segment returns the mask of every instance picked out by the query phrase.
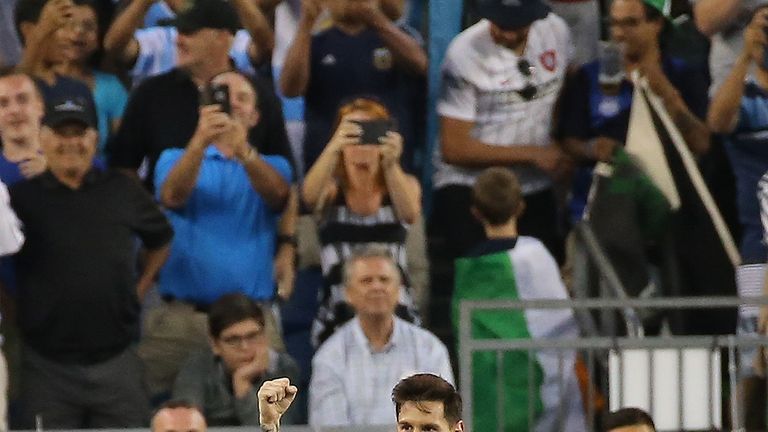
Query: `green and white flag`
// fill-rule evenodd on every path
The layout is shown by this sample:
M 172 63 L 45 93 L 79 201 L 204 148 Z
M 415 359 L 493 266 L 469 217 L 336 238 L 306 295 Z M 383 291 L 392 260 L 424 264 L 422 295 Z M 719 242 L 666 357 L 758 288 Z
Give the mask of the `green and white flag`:
M 669 17 L 671 14 L 671 0 L 643 0 L 648 4 L 659 10 L 665 17 Z
M 558 430 L 577 432 L 586 430 L 583 403 L 575 370 L 576 354 L 571 350 L 561 351 L 561 357 L 556 350 L 534 352 L 520 351 L 504 353 L 500 365 L 495 352 L 477 352 L 472 357 L 473 397 L 472 429 L 478 431 L 492 431 L 501 430 L 512 432 L 533 430 L 539 432 Z M 561 279 L 557 264 L 541 242 L 529 237 L 520 237 L 513 249 L 479 256 L 458 259 L 455 264 L 455 287 L 453 303 L 454 324 L 457 329 L 459 303 L 463 300 L 499 300 L 566 299 L 568 295 Z M 572 310 L 549 310 L 477 311 L 471 318 L 472 339 L 520 339 L 577 338 L 579 331 Z M 529 425 L 529 414 L 532 414 L 533 425 Z

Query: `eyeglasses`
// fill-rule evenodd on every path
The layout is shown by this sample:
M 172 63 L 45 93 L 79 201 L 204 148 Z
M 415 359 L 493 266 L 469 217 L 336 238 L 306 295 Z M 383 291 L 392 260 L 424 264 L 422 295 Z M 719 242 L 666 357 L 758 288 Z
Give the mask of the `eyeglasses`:
M 221 342 L 226 345 L 232 348 L 237 348 L 241 346 L 245 343 L 247 345 L 251 345 L 257 342 L 260 337 L 263 333 L 263 330 L 259 330 L 240 335 L 233 335 L 221 338 Z
M 522 58 L 518 61 L 517 66 L 519 71 L 523 76 L 526 80 L 526 85 L 520 90 L 518 90 L 518 94 L 527 101 L 529 101 L 534 98 L 537 94 L 537 89 L 533 83 L 532 79 L 535 68 L 526 59 Z

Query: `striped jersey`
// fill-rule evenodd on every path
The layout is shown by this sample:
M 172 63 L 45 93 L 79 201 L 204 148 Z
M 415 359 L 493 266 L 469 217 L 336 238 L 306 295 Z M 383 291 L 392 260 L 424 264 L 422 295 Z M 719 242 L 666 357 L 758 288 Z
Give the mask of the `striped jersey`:
M 554 105 L 563 82 L 567 68 L 573 56 L 570 34 L 566 22 L 551 12 L 547 17 L 532 23 L 524 55 L 519 56 L 512 50 L 495 43 L 490 34 L 490 21 L 483 20 L 462 32 L 450 43 L 442 69 L 442 86 L 437 108 L 441 116 L 474 123 L 471 136 L 488 145 L 504 147 L 519 145 L 547 146 L 551 141 L 550 134 Z M 450 184 L 471 185 L 481 169 L 459 167 L 443 162 L 439 145 L 435 153 L 434 187 L 438 189 Z M 537 167 L 520 164 L 513 167 L 525 195 L 547 189 L 551 184 L 549 177 Z

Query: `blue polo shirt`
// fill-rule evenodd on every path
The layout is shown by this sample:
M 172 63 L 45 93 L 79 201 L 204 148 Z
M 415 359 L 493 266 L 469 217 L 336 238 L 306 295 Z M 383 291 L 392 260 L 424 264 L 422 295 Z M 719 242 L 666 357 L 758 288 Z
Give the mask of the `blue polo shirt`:
M 234 160 L 225 158 L 213 145 L 206 150 L 194 190 L 183 207 L 165 211 L 175 231 L 169 258 L 160 273 L 159 290 L 161 294 L 203 305 L 210 304 L 226 293 L 241 292 L 256 300 L 271 300 L 274 296 L 273 262 L 279 214 L 271 209 L 263 199 L 253 188 L 244 167 Z M 169 149 L 162 152 L 156 166 L 154 181 L 158 197 L 169 173 L 184 153 L 184 149 Z M 281 156 L 260 156 L 287 181 L 291 181 L 292 174 L 289 162 Z
M 600 61 L 593 61 L 582 66 L 566 80 L 561 98 L 557 134 L 560 138 L 574 138 L 586 141 L 598 137 L 608 137 L 625 144 L 628 129 L 634 89 L 632 83 L 627 80 L 623 81 L 617 95 L 607 95 L 602 91 L 599 81 Z M 700 119 L 705 119 L 708 106 L 708 98 L 707 94 L 708 82 L 704 75 L 679 58 L 663 57 L 661 66 L 665 75 L 672 85 L 677 89 L 690 111 Z M 586 205 L 592 177 L 592 165 L 578 167 L 574 176 L 571 202 L 569 208 L 572 221 L 580 220 Z
M 768 250 L 763 243 L 763 229 L 760 217 L 760 207 L 757 198 L 757 186 L 761 177 L 768 169 L 768 91 L 761 88 L 753 82 L 748 82 L 741 101 L 739 121 L 734 132 L 725 139 L 725 147 L 736 181 L 737 194 L 736 199 L 739 220 L 743 228 L 740 246 L 740 250 L 744 264 L 764 263 L 768 255 Z

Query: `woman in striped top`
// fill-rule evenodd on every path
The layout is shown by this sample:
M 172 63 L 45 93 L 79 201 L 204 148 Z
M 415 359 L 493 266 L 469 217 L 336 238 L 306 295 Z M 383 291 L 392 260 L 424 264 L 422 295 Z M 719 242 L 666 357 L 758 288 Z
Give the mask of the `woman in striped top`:
M 402 136 L 394 131 L 391 123 L 379 134 L 375 134 L 378 125 L 391 119 L 389 112 L 381 103 L 365 98 L 358 98 L 340 107 L 334 134 L 318 159 L 307 174 L 302 189 L 303 202 L 319 215 L 319 235 L 322 247 L 321 260 L 324 282 L 320 295 L 320 308 L 312 329 L 313 343 L 317 346 L 330 336 L 336 328 L 355 315 L 344 299 L 342 267 L 343 262 L 356 249 L 370 243 L 384 244 L 389 248 L 403 275 L 403 285 L 396 313 L 402 318 L 418 324 L 419 320 L 410 292 L 406 263 L 405 239 L 409 225 L 418 219 L 421 211 L 421 190 L 417 179 L 403 171 L 399 161 L 403 145 Z

